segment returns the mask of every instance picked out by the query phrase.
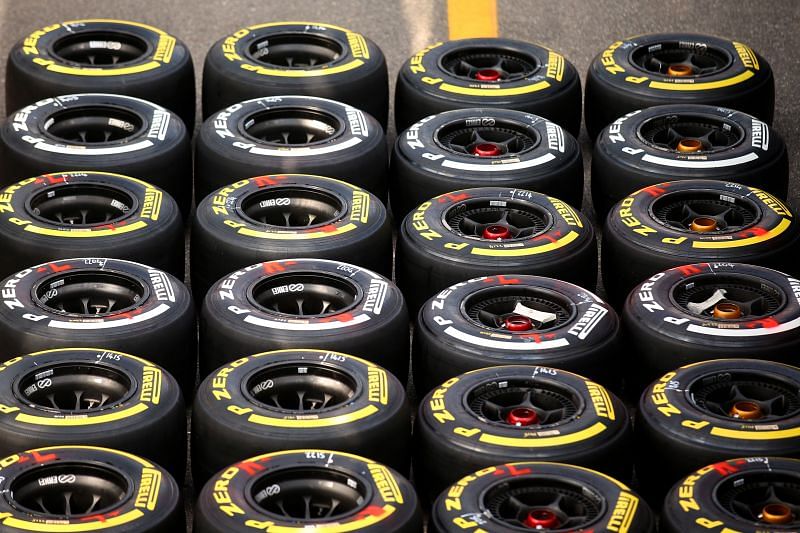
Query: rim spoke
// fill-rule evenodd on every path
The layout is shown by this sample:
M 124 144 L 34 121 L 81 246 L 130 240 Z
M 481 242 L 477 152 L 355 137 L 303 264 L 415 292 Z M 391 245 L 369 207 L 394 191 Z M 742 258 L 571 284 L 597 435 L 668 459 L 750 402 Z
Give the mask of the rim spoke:
M 503 325 L 503 320 L 502 316 L 485 310 L 480 310 L 478 313 L 479 320 L 485 324 L 489 325 L 493 327 L 498 328 Z

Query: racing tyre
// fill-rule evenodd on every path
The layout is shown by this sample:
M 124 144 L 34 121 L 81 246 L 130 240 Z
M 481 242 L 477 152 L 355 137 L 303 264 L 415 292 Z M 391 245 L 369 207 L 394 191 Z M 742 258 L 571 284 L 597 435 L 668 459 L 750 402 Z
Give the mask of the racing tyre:
M 560 126 L 535 115 L 509 110 L 483 108 L 450 111 L 424 118 L 399 135 L 395 145 L 391 164 L 390 197 L 393 214 L 399 220 L 430 197 L 463 188 L 467 185 L 471 187 L 506 186 L 533 190 L 557 197 L 579 208 L 583 198 L 583 164 L 580 146 L 572 135 L 564 132 Z
M 6 110 L 15 110 L 46 98 L 88 92 L 122 94 L 154 102 L 174 112 L 192 129 L 195 117 L 195 93 L 194 68 L 189 50 L 184 43 L 160 29 L 138 22 L 102 19 L 86 19 L 53 24 L 37 30 L 18 42 L 9 53 L 6 70 Z
M 197 206 L 192 233 L 192 284 L 199 301 L 213 283 L 233 270 L 263 261 L 301 257 L 343 260 L 375 271 L 387 277 L 391 277 L 392 249 L 391 227 L 385 207 L 375 196 L 355 186 L 336 180 L 317 176 L 289 174 L 257 177 L 239 181 L 216 191 Z
M 421 403 L 414 430 L 415 440 L 414 469 L 417 485 L 422 495 L 432 500 L 449 485 L 477 470 L 508 461 L 555 461 L 595 468 L 620 479 L 630 479 L 633 461 L 629 459 L 630 447 L 630 423 L 625 406 L 618 398 L 599 385 L 575 374 L 551 368 L 531 366 L 502 366 L 473 371 L 451 379 L 427 394 Z
M 285 531 L 299 531 L 313 529 L 370 533 L 418 533 L 423 531 L 423 520 L 420 505 L 411 484 L 393 470 L 371 460 L 346 453 L 312 449 L 283 451 L 251 458 L 233 465 L 215 475 L 204 487 L 195 506 L 194 533 L 247 533 L 257 529 L 278 528 Z M 219 487 L 224 487 L 224 501 L 220 499 Z
M 712 262 L 733 262 L 753 264 L 800 275 L 793 253 L 800 245 L 800 224 L 795 222 L 794 213 L 777 198 L 759 189 L 729 182 L 704 180 L 662 183 L 637 191 L 618 203 L 608 216 L 603 234 L 603 244 L 601 253 L 603 282 L 609 299 L 615 305 L 621 304 L 636 284 L 661 271 L 689 263 Z
M 535 44 L 507 39 L 491 38 L 477 38 L 435 43 L 420 51 L 405 62 L 397 76 L 395 110 L 396 131 L 402 131 L 424 117 L 450 110 L 479 107 L 511 109 L 542 116 L 558 124 L 575 136 L 579 134 L 581 118 L 581 88 L 579 75 L 573 65 L 557 52 Z
M 21 450 L 54 445 L 89 445 L 118 449 L 146 458 L 164 466 L 177 479 L 184 479 L 186 467 L 186 419 L 182 395 L 175 379 L 160 367 L 134 356 L 115 351 L 91 348 L 60 348 L 18 357 L 6 361 L 0 368 L 0 453 L 4 457 Z
M 664 33 L 638 36 L 615 42 L 595 57 L 590 66 L 586 77 L 585 116 L 587 131 L 593 140 L 607 124 L 632 111 L 665 104 L 701 104 L 725 107 L 745 112 L 771 125 L 774 108 L 774 76 L 767 61 L 745 44 L 712 36 L 683 33 Z
M 388 156 L 384 132 L 374 118 L 346 104 L 320 98 L 293 96 L 282 96 L 256 99 L 234 104 L 210 117 L 201 127 L 197 142 L 195 157 L 195 177 L 196 199 L 200 200 L 217 189 L 241 179 L 269 174 L 300 173 L 336 178 L 368 190 L 385 202 L 387 195 Z
M 655 531 L 653 514 L 647 504 L 621 482 L 593 470 L 565 464 L 536 462 L 521 462 L 487 467 L 468 475 L 445 490 L 436 501 L 431 512 L 430 529 L 433 533 L 460 533 L 467 530 L 509 533 L 534 530 L 553 531 L 626 531 L 630 533 L 651 533 Z
M 107 533 L 173 533 L 186 530 L 183 501 L 179 486 L 169 473 L 157 465 L 135 455 L 111 449 L 87 446 L 55 446 L 15 453 L 0 461 L 0 489 L 5 495 L 0 501 L 0 525 L 4 532 L 57 531 L 83 532 L 96 531 Z
M 534 192 L 512 188 L 486 187 L 446 193 L 423 203 L 405 217 L 399 230 L 396 257 L 396 278 L 413 312 L 438 292 L 456 283 L 477 277 L 498 274 L 526 274 L 557 278 L 592 290 L 596 288 L 597 268 L 597 247 L 594 231 L 589 221 L 583 215 L 561 200 Z
M 135 261 L 165 270 L 182 280 L 184 273 L 184 236 L 180 213 L 173 199 L 158 188 L 128 176 L 91 171 L 55 173 L 26 179 L 0 190 L 0 247 L 6 252 L 0 273 L 3 278 L 33 265 L 67 258 L 104 256 Z
M 146 101 L 119 95 L 93 94 L 81 94 L 46 99 L 11 113 L 0 129 L 0 183 L 9 185 L 20 180 L 53 172 L 74 171 L 101 171 L 132 176 L 165 190 L 176 199 L 184 215 L 188 215 L 192 189 L 192 169 L 191 148 L 186 128 L 178 117 L 161 107 Z
M 200 338 L 201 378 L 228 362 L 265 351 L 293 348 L 317 348 L 356 355 L 386 368 L 403 382 L 407 379 L 409 363 L 409 319 L 402 294 L 392 282 L 376 273 L 350 264 L 319 259 L 296 259 L 259 263 L 236 271 L 218 281 L 207 293 L 201 315 Z
M 427 301 L 418 314 L 414 337 L 413 362 L 414 386 L 423 395 L 442 382 L 463 373 L 485 367 L 515 364 L 537 364 L 585 374 L 607 386 L 620 384 L 620 374 L 617 361 L 619 346 L 619 320 L 614 310 L 592 293 L 575 285 L 553 279 L 534 276 L 500 276 L 477 278 L 451 286 Z
M 763 122 L 742 112 L 710 106 L 681 104 L 660 106 L 632 112 L 619 118 L 607 127 L 597 139 L 593 152 L 591 184 L 593 206 L 601 222 L 614 205 L 636 190 L 659 184 L 667 177 L 671 180 L 709 179 L 735 182 L 765 190 L 783 199 L 787 196 L 789 174 L 787 151 L 783 139 Z
M 674 486 L 665 500 L 659 525 L 661 533 L 679 533 L 698 530 L 698 525 L 706 530 L 733 531 L 744 533 L 772 533 L 796 531 L 800 526 L 800 516 L 797 511 L 798 501 L 796 488 L 800 481 L 800 460 L 776 457 L 749 457 L 719 462 L 699 469 Z
M 101 347 L 106 350 L 134 353 L 162 367 L 175 377 L 186 395 L 192 392 L 196 374 L 196 332 L 194 310 L 190 293 L 182 283 L 167 273 L 138 263 L 108 258 L 79 258 L 54 261 L 25 269 L 2 281 L 2 305 L 0 311 L 0 361 L 6 361 L 24 354 L 60 347 Z
M 410 461 L 409 450 L 411 426 L 411 413 L 401 382 L 380 367 L 350 355 L 320 350 L 297 349 L 262 353 L 239 359 L 218 369 L 202 382 L 195 399 L 192 424 L 192 443 L 194 481 L 203 482 L 225 466 L 259 454 L 314 446 L 368 456 L 408 474 Z
M 203 113 L 205 118 L 224 108 L 241 101 L 266 96 L 300 95 L 321 97 L 343 102 L 368 112 L 386 129 L 388 106 L 388 78 L 386 62 L 382 51 L 374 42 L 360 34 L 341 27 L 320 23 L 275 22 L 250 26 L 220 40 L 212 46 L 206 57 L 203 74 Z
M 645 494 L 654 501 L 661 501 L 668 490 L 678 479 L 703 466 L 723 460 L 746 456 L 800 457 L 800 369 L 772 362 L 752 359 L 727 359 L 709 361 L 687 366 L 666 374 L 650 386 L 641 397 L 636 424 L 637 475 L 643 482 Z
M 700 263 L 678 267 L 653 275 L 633 290 L 626 300 L 622 316 L 625 337 L 629 345 L 628 377 L 634 391 L 642 390 L 647 384 L 678 367 L 710 359 L 758 357 L 762 359 L 788 363 L 795 363 L 800 345 L 800 297 L 800 281 L 780 272 L 754 265 L 727 263 Z

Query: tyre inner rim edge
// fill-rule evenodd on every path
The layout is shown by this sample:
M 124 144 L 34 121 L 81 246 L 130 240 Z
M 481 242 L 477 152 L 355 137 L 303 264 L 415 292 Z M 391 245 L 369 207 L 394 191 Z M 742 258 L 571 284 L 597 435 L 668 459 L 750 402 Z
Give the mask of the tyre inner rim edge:
M 539 334 L 558 328 L 569 321 L 575 314 L 574 305 L 568 298 L 554 291 L 538 287 L 514 285 L 515 286 L 495 287 L 480 290 L 466 297 L 461 306 L 461 313 L 478 327 L 500 332 L 525 335 L 531 333 Z
M 630 59 L 633 64 L 644 71 L 661 75 L 672 78 L 699 78 L 715 74 L 727 68 L 733 62 L 729 53 L 721 48 L 705 43 L 693 43 L 695 46 L 687 47 L 684 43 L 677 41 L 665 41 L 636 48 L 631 54 Z
M 497 83 L 512 82 L 525 79 L 539 70 L 541 66 L 534 56 L 505 49 L 488 47 L 457 49 L 443 56 L 440 62 L 440 67 L 446 72 L 455 77 L 467 80 L 488 83 Z
M 95 183 L 66 183 L 62 185 L 46 187 L 33 195 L 26 203 L 26 209 L 33 217 L 48 223 L 75 228 L 99 228 L 116 224 L 131 216 L 138 208 L 138 202 L 135 196 L 124 190 L 107 184 Z
M 275 313 L 289 316 L 306 318 L 329 317 L 349 310 L 361 301 L 363 291 L 355 284 L 346 278 L 322 272 L 294 272 L 270 276 L 255 283 L 249 291 L 249 300 L 266 313 Z
M 268 409 L 298 414 L 328 411 L 344 405 L 356 398 L 360 392 L 360 387 L 354 378 L 341 370 L 311 362 L 293 362 L 270 367 L 255 372 L 243 381 L 243 392 L 250 401 Z
M 709 116 L 672 113 L 651 118 L 639 125 L 637 135 L 642 142 L 657 149 L 674 153 L 680 153 L 690 155 L 709 155 L 727 151 L 741 143 L 745 138 L 745 132 L 739 125 L 729 120 Z
M 240 126 L 241 132 L 247 137 L 260 143 L 278 146 L 288 146 L 292 147 L 313 146 L 329 142 L 343 133 L 344 125 L 339 119 L 324 111 L 311 108 L 295 107 L 279 107 L 252 113 L 243 120 Z
M 541 138 L 536 130 L 526 125 L 508 120 L 483 117 L 476 117 L 472 119 L 460 120 L 443 126 L 434 132 L 434 141 L 444 149 L 454 153 L 482 159 L 503 157 L 511 155 L 518 155 L 529 151 L 539 145 Z M 480 125 L 470 125 L 471 120 L 481 121 Z
M 248 46 L 246 54 L 253 60 L 262 64 L 279 67 L 283 69 L 311 69 L 329 66 L 341 58 L 345 50 L 344 46 L 336 40 L 325 36 L 306 33 L 288 33 L 272 35 L 257 39 Z
M 129 275 L 117 272 L 92 270 L 88 271 L 70 271 L 45 278 L 33 287 L 33 299 L 36 304 L 53 313 L 78 317 L 97 318 L 112 315 L 136 312 L 141 302 L 145 301 L 149 295 L 149 289 L 141 282 Z
M 128 33 L 113 31 L 80 31 L 60 38 L 53 44 L 53 51 L 56 56 L 64 61 L 86 67 L 113 67 L 130 63 L 142 59 L 148 52 L 150 47 L 144 40 L 137 36 Z
M 544 209 L 534 204 L 513 200 L 486 198 L 476 198 L 457 203 L 446 210 L 442 217 L 445 226 L 460 236 L 487 241 L 507 241 L 531 239 L 539 236 L 552 227 L 553 217 Z
M 681 232 L 716 234 L 738 232 L 750 227 L 761 220 L 760 213 L 754 202 L 735 193 L 716 191 L 692 190 L 664 194 L 653 203 L 649 210 L 652 217 L 663 225 Z
M 750 472 L 729 476 L 715 487 L 713 496 L 716 504 L 736 518 L 748 521 L 757 526 L 769 525 L 771 530 L 795 529 L 800 525 L 800 477 L 795 473 L 773 472 Z
M 48 116 L 43 125 L 44 133 L 56 140 L 68 144 L 89 146 L 102 145 L 110 143 L 123 144 L 141 135 L 148 125 L 147 121 L 139 114 L 125 108 L 100 105 L 81 105 L 58 111 Z
M 315 187 L 291 186 L 271 188 L 254 192 L 245 196 L 237 207 L 244 217 L 257 224 L 285 228 L 300 228 L 309 229 L 321 227 L 341 219 L 347 211 L 347 204 L 339 195 Z
M 565 385 L 549 381 L 510 377 L 502 379 L 493 379 L 473 387 L 464 398 L 466 408 L 478 417 L 490 423 L 507 427 L 515 427 L 525 430 L 548 428 L 567 423 L 583 412 L 584 404 L 577 392 Z
M 122 474 L 104 465 L 85 462 L 65 462 L 63 463 L 42 465 L 25 472 L 11 482 L 11 489 L 8 498 L 13 506 L 35 515 L 44 515 L 50 518 L 73 519 L 90 516 L 102 515 L 121 505 L 131 497 L 132 483 Z
M 724 321 L 749 321 L 767 318 L 782 309 L 786 301 L 786 293 L 777 286 L 766 280 L 747 275 L 727 274 L 703 274 L 684 279 L 672 288 L 670 296 L 674 304 L 693 315 L 709 320 Z
M 496 483 L 481 495 L 482 507 L 490 512 L 492 517 L 515 529 L 523 531 L 537 530 L 554 531 L 575 531 L 589 526 L 605 513 L 607 505 L 603 497 L 589 487 L 569 480 L 537 474 L 535 478 L 520 478 Z

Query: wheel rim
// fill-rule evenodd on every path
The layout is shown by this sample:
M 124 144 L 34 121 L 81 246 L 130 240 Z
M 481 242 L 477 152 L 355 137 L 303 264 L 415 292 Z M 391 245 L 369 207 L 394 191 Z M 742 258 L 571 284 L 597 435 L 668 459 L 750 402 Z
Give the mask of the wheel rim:
M 127 218 L 138 209 L 138 201 L 133 195 L 121 189 L 105 184 L 68 183 L 63 185 L 48 187 L 35 194 L 27 201 L 26 209 L 33 217 L 48 223 L 79 228 L 90 228 L 116 224 Z
M 253 60 L 260 63 L 284 69 L 301 69 L 322 68 L 336 62 L 344 52 L 342 44 L 335 40 L 325 36 L 303 33 L 273 35 L 255 41 L 247 48 L 247 55 Z
M 84 106 L 58 111 L 49 116 L 44 126 L 43 131 L 52 138 L 65 143 L 79 145 L 93 145 L 122 142 L 142 134 L 146 125 L 145 119 L 136 113 L 125 109 L 99 105 L 97 106 Z
M 796 382 L 792 382 L 773 374 L 763 372 L 727 370 L 703 376 L 693 381 L 687 388 L 688 398 L 700 409 L 709 414 L 728 419 L 752 420 L 761 423 L 780 420 L 797 415 L 800 411 L 800 388 Z
M 674 303 L 689 313 L 705 318 L 723 321 L 744 320 L 753 320 L 767 317 L 777 312 L 784 306 L 786 299 L 784 291 L 777 286 L 763 279 L 745 275 L 710 274 L 694 276 L 680 282 L 673 287 L 671 296 Z
M 351 376 L 337 369 L 321 365 L 304 363 L 300 364 L 292 363 L 257 371 L 245 380 L 243 385 L 245 394 L 252 402 L 267 408 L 298 414 L 316 413 L 337 408 L 347 403 L 359 393 L 359 386 Z
M 344 312 L 352 308 L 360 301 L 362 293 L 359 287 L 345 278 L 329 274 L 308 272 L 310 273 L 287 273 L 269 277 L 255 284 L 250 292 L 250 301 L 266 312 L 304 318 L 325 317 Z
M 14 393 L 18 399 L 30 406 L 52 412 L 72 414 L 87 414 L 104 410 L 114 409 L 133 395 L 135 386 L 133 378 L 125 372 L 103 365 L 70 362 L 43 366 L 23 376 L 14 386 Z
M 541 333 L 558 328 L 569 321 L 574 315 L 574 304 L 567 298 L 556 292 L 536 287 L 506 286 L 480 290 L 466 298 L 462 304 L 462 314 L 478 327 L 505 333 Z
M 480 240 L 507 241 L 530 239 L 543 233 L 551 227 L 553 222 L 552 216 L 544 209 L 536 205 L 513 200 L 496 200 L 487 198 L 469 200 L 453 205 L 443 215 L 443 224 L 457 234 L 466 237 Z
M 695 115 L 670 114 L 652 118 L 647 120 L 639 126 L 638 135 L 641 141 L 650 146 L 675 153 L 692 154 L 711 154 L 725 151 L 741 143 L 745 137 L 745 132 L 739 125 L 729 120 L 714 117 Z
M 55 42 L 53 46 L 53 51 L 56 56 L 65 61 L 87 67 L 117 66 L 133 62 L 141 59 L 148 53 L 149 47 L 143 39 L 130 34 L 119 32 L 81 32 L 63 37 Z
M 466 408 L 479 418 L 493 424 L 506 427 L 529 428 L 551 427 L 565 424 L 577 416 L 583 410 L 583 402 L 575 391 L 559 383 L 537 381 L 522 378 L 518 379 L 509 378 L 495 381 L 488 381 L 473 388 L 465 397 Z
M 52 313 L 80 317 L 90 317 L 94 318 L 130 312 L 137 308 L 140 302 L 145 300 L 149 294 L 148 289 L 139 281 L 127 275 L 119 273 L 99 271 L 83 271 L 81 272 L 68 272 L 52 276 L 43 280 L 33 288 L 33 299 L 40 306 Z
M 663 225 L 682 232 L 709 233 L 738 232 L 759 222 L 761 218 L 760 213 L 755 203 L 748 199 L 727 194 L 723 194 L 718 191 L 703 191 L 696 190 L 664 194 L 654 202 L 650 209 L 651 216 Z
M 454 77 L 468 80 L 489 82 L 494 83 L 511 82 L 523 79 L 535 73 L 540 67 L 536 58 L 530 55 L 499 48 L 487 47 L 483 48 L 472 48 L 457 50 L 445 55 L 441 60 L 440 67 Z
M 731 476 L 717 486 L 714 497 L 724 509 L 738 518 L 760 525 L 764 525 L 781 530 L 800 527 L 800 476 L 794 473 L 772 472 L 749 472 L 735 476 Z
M 256 113 L 248 117 L 242 124 L 242 131 L 247 137 L 268 144 L 282 146 L 309 146 L 325 143 L 340 135 L 343 130 L 343 124 L 334 116 L 318 110 L 301 108 L 286 108 L 272 109 Z
M 239 206 L 240 212 L 253 223 L 285 228 L 313 228 L 330 224 L 338 220 L 343 216 L 347 209 L 345 201 L 340 197 L 330 192 L 315 188 L 307 187 L 279 187 L 255 192 L 244 197 Z
M 731 56 L 724 49 L 704 44 L 688 48 L 684 47 L 680 41 L 667 41 L 660 43 L 653 43 L 640 47 L 633 51 L 631 58 L 632 63 L 641 69 L 651 73 L 672 77 L 690 77 L 697 78 L 713 75 L 727 68 L 732 62 Z
M 65 463 L 63 464 L 39 466 L 12 481 L 9 497 L 13 505 L 33 514 L 68 519 L 102 515 L 116 508 L 130 497 L 131 484 L 122 474 L 107 467 L 96 464 L 78 463 Z
M 488 489 L 482 497 L 484 508 L 488 510 L 492 517 L 515 529 L 526 531 L 534 530 L 557 531 L 576 531 L 591 526 L 604 512 L 606 507 L 603 497 L 585 485 L 579 485 L 573 482 L 541 476 L 535 478 L 521 479 L 503 482 Z
M 444 149 L 454 153 L 481 158 L 499 157 L 522 154 L 531 150 L 540 144 L 541 139 L 536 130 L 530 127 L 510 121 L 499 119 L 491 118 L 481 121 L 481 125 L 472 125 L 469 120 L 456 122 L 439 128 L 434 134 L 434 139 L 437 144 Z
M 251 497 L 258 507 L 269 514 L 278 516 L 285 520 L 308 522 L 331 522 L 356 513 L 365 508 L 369 500 L 369 491 L 366 484 L 359 478 L 333 469 L 309 466 L 290 468 L 264 475 L 257 479 L 249 492 Z

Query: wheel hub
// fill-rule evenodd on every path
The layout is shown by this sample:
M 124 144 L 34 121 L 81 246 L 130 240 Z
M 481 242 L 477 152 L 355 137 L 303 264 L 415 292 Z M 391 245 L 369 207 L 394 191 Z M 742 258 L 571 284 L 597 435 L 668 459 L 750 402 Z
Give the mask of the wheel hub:
M 533 409 L 522 407 L 511 408 L 506 417 L 506 421 L 510 424 L 516 426 L 528 426 L 536 424 L 538 421 L 538 415 Z
M 501 240 L 511 238 L 511 233 L 508 227 L 501 225 L 489 225 L 483 230 L 482 235 L 483 239 L 494 240 Z
M 34 287 L 33 296 L 37 304 L 55 313 L 94 318 L 132 311 L 149 295 L 149 291 L 141 282 L 125 274 L 102 271 L 80 271 L 50 276 Z
M 482 81 L 498 81 L 501 77 L 501 73 L 496 70 L 492 69 L 480 69 L 475 74 L 475 79 Z
M 329 142 L 343 131 L 343 126 L 337 118 L 328 113 L 313 109 L 298 107 L 282 107 L 263 111 L 252 114 L 243 121 L 241 128 L 244 134 L 250 138 L 270 144 L 282 146 L 310 146 Z
M 684 153 L 691 153 L 701 151 L 703 148 L 703 144 L 701 140 L 697 139 L 682 139 L 678 141 L 677 150 Z
M 727 150 L 743 141 L 745 137 L 745 131 L 739 125 L 728 119 L 710 116 L 674 114 L 666 114 L 648 119 L 639 126 L 637 134 L 644 143 L 662 150 L 680 153 L 696 153 L 701 152 L 714 153 Z
M 743 314 L 741 307 L 734 303 L 720 303 L 715 305 L 713 311 L 713 316 L 718 319 L 723 320 L 732 320 L 741 318 Z
M 330 192 L 310 187 L 288 187 L 274 187 L 249 194 L 243 198 L 239 207 L 244 216 L 259 224 L 287 228 L 308 228 L 326 225 L 338 220 L 346 210 L 346 206 L 343 200 Z
M 554 529 L 559 527 L 560 521 L 555 513 L 547 509 L 534 509 L 527 514 L 524 523 L 526 527 L 534 529 Z
M 514 332 L 524 331 L 528 331 L 535 328 L 534 327 L 531 319 L 527 317 L 519 315 L 513 315 L 506 318 L 504 322 L 504 327 L 510 331 L 516 331 Z
M 502 151 L 499 146 L 491 143 L 481 143 L 473 147 L 471 151 L 475 155 L 482 157 L 492 157 L 502 155 Z
M 763 417 L 763 413 L 760 407 L 757 403 L 749 401 L 739 401 L 734 404 L 730 411 L 730 417 L 749 420 L 759 419 Z
M 245 392 L 254 402 L 271 408 L 298 413 L 318 412 L 336 407 L 346 403 L 357 394 L 358 386 L 351 376 L 335 368 L 313 364 L 286 364 L 256 372 L 245 380 Z
M 718 229 L 717 221 L 715 219 L 707 217 L 698 217 L 693 219 L 691 223 L 690 228 L 692 231 L 701 232 L 701 233 L 715 231 Z
M 357 286 L 345 278 L 329 274 L 310 272 L 298 272 L 270 276 L 255 284 L 250 291 L 250 300 L 265 311 L 298 317 L 325 317 L 343 312 L 355 305 L 360 299 L 361 292 Z
M 694 71 L 692 67 L 688 65 L 680 64 L 675 64 L 673 65 L 669 65 L 666 72 L 667 75 L 673 77 L 684 77 L 693 75 Z
M 780 525 L 792 522 L 794 515 L 790 507 L 784 504 L 769 504 L 764 506 L 760 517 L 763 522 L 771 524 Z
M 119 370 L 103 365 L 80 363 L 75 362 L 42 366 L 22 377 L 15 385 L 14 394 L 26 403 L 44 410 L 73 414 L 112 409 L 135 392 L 132 379 Z
M 99 105 L 85 105 L 62 110 L 54 113 L 48 117 L 44 130 L 46 134 L 58 140 L 69 144 L 92 145 L 124 141 L 139 135 L 144 130 L 146 122 L 142 117 L 131 111 L 115 107 Z
M 123 190 L 104 184 L 78 183 L 69 183 L 52 187 L 47 187 L 34 195 L 25 206 L 33 216 L 51 223 L 78 228 L 93 228 L 116 224 L 127 218 L 136 211 L 138 204 L 135 197 Z

